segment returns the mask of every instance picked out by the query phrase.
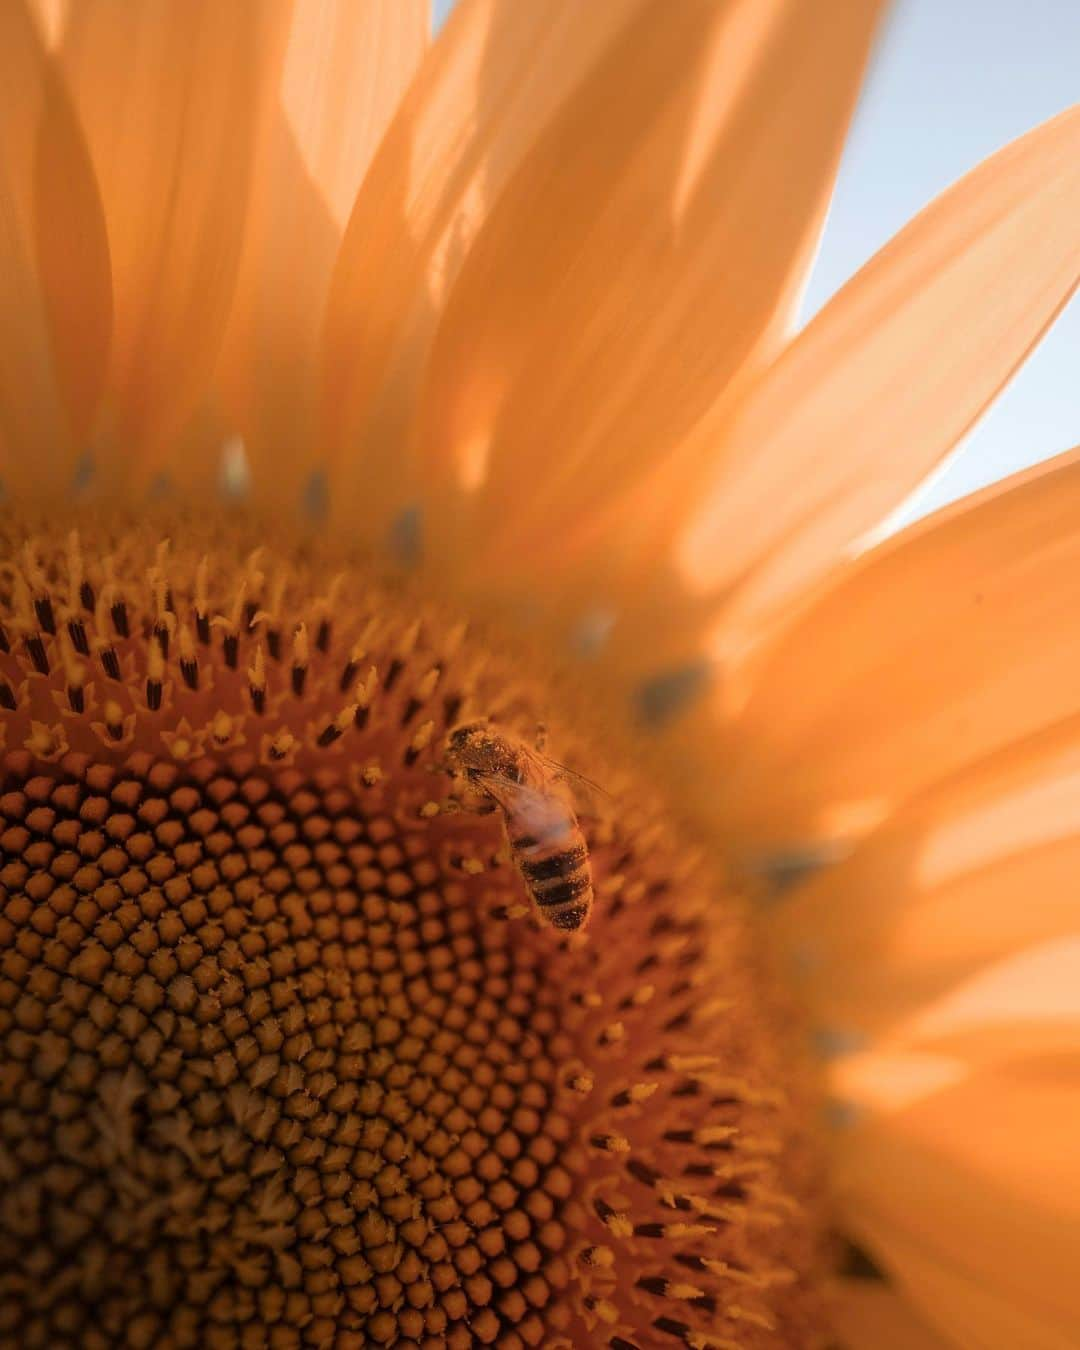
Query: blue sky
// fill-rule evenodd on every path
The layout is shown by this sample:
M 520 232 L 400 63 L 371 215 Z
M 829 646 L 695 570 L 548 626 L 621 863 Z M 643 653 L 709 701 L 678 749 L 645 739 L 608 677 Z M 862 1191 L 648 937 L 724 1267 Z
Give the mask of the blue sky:
M 1007 141 L 1080 99 L 1080 0 L 895 0 L 855 119 L 804 312 L 808 316 L 917 211 L 954 180 Z M 908 518 L 1080 442 L 1080 303 L 1074 303 L 947 467 L 918 493 L 903 515 Z M 437 23 L 454 0 L 433 0 Z

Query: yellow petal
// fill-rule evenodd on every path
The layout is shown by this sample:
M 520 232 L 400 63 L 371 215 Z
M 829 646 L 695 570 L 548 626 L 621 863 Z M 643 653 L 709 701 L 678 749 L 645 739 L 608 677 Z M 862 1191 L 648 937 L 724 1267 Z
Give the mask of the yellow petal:
M 604 49 L 641 6 L 642 0 L 606 0 L 599 4 L 581 4 L 579 0 L 463 0 L 454 9 L 382 143 L 354 207 L 334 274 L 326 311 L 321 443 L 333 470 L 336 502 L 348 513 L 356 490 L 364 492 L 364 522 L 378 529 L 410 500 L 414 479 L 403 455 L 404 428 L 438 317 L 465 254 L 507 180 L 544 125 Z
M 844 1350 L 948 1350 L 948 1344 L 926 1326 L 910 1303 L 882 1281 L 852 1279 L 840 1281 L 832 1296 L 833 1327 Z
M 236 292 L 218 373 L 228 411 L 244 438 L 253 470 L 253 488 L 261 497 L 296 504 L 315 452 L 314 408 L 316 353 L 329 281 L 346 220 L 381 137 L 419 63 L 427 43 L 427 0 L 307 0 L 296 7 L 282 64 L 281 88 L 272 92 L 256 144 L 250 206 Z
M 1072 578 L 1080 567 L 1080 455 L 1072 451 L 915 525 L 856 562 L 838 584 L 795 622 L 759 666 L 748 700 L 724 733 L 727 688 L 720 688 L 715 706 L 721 729 L 709 749 L 718 766 L 713 811 L 726 812 L 732 834 L 746 852 L 840 836 L 858 836 L 937 782 L 1080 713 L 1080 637 Z
M 550 557 L 552 515 L 559 519 L 560 545 L 613 492 L 680 440 L 745 363 L 774 350 L 817 233 L 877 14 L 875 4 L 745 0 L 727 5 L 688 3 L 644 7 L 570 99 L 519 168 L 477 239 L 442 321 L 414 435 L 438 490 L 483 486 L 470 527 L 487 546 L 480 568 Z
M 109 384 L 113 437 L 98 447 L 100 464 L 117 478 L 145 481 L 158 465 L 172 437 L 194 409 L 216 359 L 233 291 L 250 186 L 250 171 L 259 87 L 280 44 L 273 36 L 288 19 L 289 7 L 257 3 L 223 4 L 216 0 L 131 5 L 124 0 L 82 0 L 68 12 L 60 54 L 88 140 L 103 199 L 112 263 L 115 323 Z
M 870 1118 L 838 1137 L 835 1166 L 846 1225 L 919 1305 L 925 1317 L 967 1350 L 1067 1350 L 1080 1342 L 1080 1287 L 1075 1278 L 1076 1253 L 1080 1248 L 1080 1159 L 1075 1146 L 1075 1121 L 1080 1118 L 1080 1079 L 1074 1057 L 1040 1059 L 969 1074 L 899 1110 Z
M 76 456 L 90 431 L 98 407 L 109 348 L 111 301 L 108 254 L 101 206 L 85 143 L 68 99 L 27 9 L 20 1 L 0 6 L 0 83 L 3 89 L 3 114 L 0 118 L 0 421 L 0 475 L 10 489 L 45 490 L 67 485 Z
M 988 966 L 1077 930 L 1075 879 L 1080 873 L 1080 725 L 1074 723 L 1020 746 L 912 803 L 863 840 L 848 859 L 822 870 L 770 910 L 769 920 L 775 937 L 793 957 L 820 1024 L 837 1031 L 879 1036 Z
M 1038 341 L 1080 280 L 1080 110 L 1079 105 L 1022 137 L 986 161 L 927 208 L 855 277 L 792 344 L 741 407 L 731 428 L 708 429 L 724 438 L 723 462 L 685 541 L 682 560 L 694 586 L 718 591 L 735 585 L 735 596 L 725 607 L 718 655 L 727 665 L 737 665 L 803 595 L 900 501 L 973 424 Z

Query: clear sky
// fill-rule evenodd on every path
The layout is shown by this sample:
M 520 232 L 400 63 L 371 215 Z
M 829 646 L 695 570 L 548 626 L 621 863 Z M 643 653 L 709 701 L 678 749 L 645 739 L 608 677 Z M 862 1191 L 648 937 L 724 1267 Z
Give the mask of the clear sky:
M 912 215 L 958 177 L 1004 143 L 1080 99 L 1080 0 L 895 0 L 854 123 L 820 253 L 806 299 L 805 314 L 811 314 Z M 920 492 L 904 515 L 910 517 L 1080 442 L 1080 304 L 1071 307 L 944 471 Z M 453 0 L 433 0 L 436 23 L 451 9 Z

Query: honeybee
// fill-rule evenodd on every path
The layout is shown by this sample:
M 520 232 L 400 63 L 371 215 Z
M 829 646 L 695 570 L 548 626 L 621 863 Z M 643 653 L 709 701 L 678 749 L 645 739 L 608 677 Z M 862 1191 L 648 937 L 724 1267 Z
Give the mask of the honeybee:
M 456 728 L 447 739 L 447 759 L 501 810 L 513 860 L 543 921 L 564 933 L 579 930 L 588 922 L 593 904 L 593 883 L 588 848 L 573 806 L 567 782 L 569 771 L 530 748 L 521 739 L 483 723 L 471 723 Z

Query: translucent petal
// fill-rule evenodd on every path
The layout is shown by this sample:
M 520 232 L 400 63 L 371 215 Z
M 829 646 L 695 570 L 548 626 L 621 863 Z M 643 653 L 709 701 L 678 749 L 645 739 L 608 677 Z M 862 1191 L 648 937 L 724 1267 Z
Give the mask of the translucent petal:
M 109 378 L 111 434 L 96 446 L 99 465 L 117 481 L 146 482 L 158 468 L 171 440 L 195 409 L 216 359 L 232 298 L 251 183 L 251 165 L 260 90 L 272 73 L 290 11 L 288 5 L 224 4 L 209 0 L 131 5 L 124 0 L 83 0 L 68 12 L 59 54 L 87 135 L 104 205 L 112 267 L 115 323 Z
M 778 623 L 789 619 L 791 603 L 815 585 L 963 436 L 1019 366 L 1080 282 L 1080 105 L 1034 130 L 991 157 L 927 208 L 851 281 L 794 342 L 738 410 L 732 427 L 710 429 L 725 445 L 720 470 L 685 541 L 682 559 L 694 586 L 715 590 L 736 587 L 725 608 L 718 655 L 734 666 Z
M 1080 637 L 1071 578 L 1080 566 L 1080 456 L 1071 452 L 916 525 L 851 565 L 840 582 L 797 620 L 763 659 L 748 690 L 721 684 L 714 703 L 719 733 L 711 745 L 717 796 L 712 809 L 726 812 L 743 851 L 751 853 L 823 839 L 861 835 L 923 790 L 1080 713 Z
M 962 1056 L 967 1063 L 990 1064 L 1022 1056 L 1073 1053 L 1080 1057 L 1080 936 L 1074 934 L 1021 951 L 980 972 L 897 1025 L 892 1036 L 906 1044 L 929 1047 L 938 1053 Z
M 335 225 L 344 230 L 365 171 L 404 92 L 412 78 L 427 45 L 429 7 L 425 0 L 367 0 L 360 6 L 352 0 L 307 0 L 295 10 L 282 77 L 281 104 L 308 174 L 323 197 Z
M 438 37 L 377 154 L 353 209 L 331 284 L 324 337 L 321 443 L 333 471 L 336 506 L 348 513 L 357 492 L 363 492 L 365 518 L 355 524 L 380 532 L 415 495 L 415 476 L 404 454 L 405 427 L 436 323 L 467 252 L 498 195 L 541 129 L 596 59 L 641 7 L 642 0 L 606 0 L 601 4 L 581 4 L 579 0 L 461 0 Z
M 923 1315 L 968 1350 L 1011 1350 L 1020 1345 L 1044 1350 L 1066 1350 L 1080 1339 L 1080 1289 L 1075 1278 L 1076 1253 L 1080 1246 L 1080 1158 L 1075 1147 L 1075 1122 L 1080 1116 L 1080 1060 L 1075 1056 L 1038 1058 L 973 1072 L 895 1111 L 872 1115 L 837 1140 L 836 1171 L 848 1225 L 923 1309 Z
M 428 7 L 424 0 L 307 0 L 296 7 L 281 68 L 281 90 L 269 101 L 256 143 L 250 204 L 237 286 L 218 374 L 226 407 L 244 438 L 254 473 L 253 489 L 260 498 L 296 505 L 316 453 L 317 432 L 314 420 L 317 351 L 329 282 L 345 222 L 375 150 L 426 49 Z
M 10 490 L 51 490 L 67 485 L 77 456 L 91 430 L 100 401 L 109 349 L 112 308 L 108 253 L 101 204 L 87 148 L 69 100 L 28 10 L 18 1 L 0 7 L 0 301 L 0 477 Z
M 692 0 L 676 6 L 646 6 L 609 49 L 527 156 L 476 240 L 440 327 L 414 435 L 434 496 L 482 485 L 468 529 L 485 547 L 479 567 L 550 564 L 551 517 L 558 515 L 561 562 L 599 506 L 680 440 L 745 363 L 774 350 L 818 230 L 876 18 L 875 5 L 747 0 L 724 6 Z
M 863 840 L 848 859 L 822 870 L 770 908 L 769 920 L 774 935 L 791 955 L 821 1026 L 841 1034 L 882 1035 L 992 964 L 1079 930 L 1080 918 L 1074 880 L 1080 871 L 1080 725 L 1073 723 L 1020 746 L 918 800 Z

